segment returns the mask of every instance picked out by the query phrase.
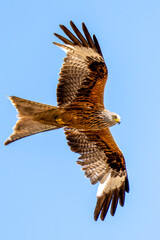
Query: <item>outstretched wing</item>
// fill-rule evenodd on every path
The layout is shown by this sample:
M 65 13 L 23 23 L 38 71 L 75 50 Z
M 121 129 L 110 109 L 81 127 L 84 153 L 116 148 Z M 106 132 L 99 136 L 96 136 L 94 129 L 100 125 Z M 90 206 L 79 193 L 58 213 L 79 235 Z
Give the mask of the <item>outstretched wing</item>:
M 100 47 L 94 34 L 92 39 L 84 23 L 82 23 L 82 26 L 85 37 L 83 36 L 72 21 L 70 23 L 73 30 L 77 36 L 76 38 L 65 26 L 61 25 L 60 26 L 64 33 L 71 39 L 69 40 L 57 34 L 54 35 L 64 42 L 65 45 L 53 42 L 56 45 L 62 48 L 66 51 L 67 55 L 64 60 L 60 73 L 59 82 L 57 88 L 57 98 L 58 106 L 65 107 L 71 105 L 77 106 L 78 105 L 92 105 L 100 107 L 103 107 L 103 101 L 104 89 L 108 74 L 107 68 L 104 61 Z
M 116 210 L 118 199 L 121 206 L 124 206 L 125 192 L 129 192 L 129 187 L 127 173 L 125 165 L 125 161 L 122 153 L 115 142 L 108 127 L 108 129 L 106 129 L 95 131 L 80 131 L 76 129 L 65 129 L 66 137 L 71 150 L 81 155 L 77 163 L 82 166 L 82 170 L 84 170 L 86 177 L 90 178 L 91 183 L 94 184 L 100 181 L 97 193 L 97 202 L 94 214 L 94 219 L 97 220 L 100 213 L 101 212 L 100 220 L 104 220 L 108 210 L 108 209 L 111 202 L 111 215 L 113 216 Z

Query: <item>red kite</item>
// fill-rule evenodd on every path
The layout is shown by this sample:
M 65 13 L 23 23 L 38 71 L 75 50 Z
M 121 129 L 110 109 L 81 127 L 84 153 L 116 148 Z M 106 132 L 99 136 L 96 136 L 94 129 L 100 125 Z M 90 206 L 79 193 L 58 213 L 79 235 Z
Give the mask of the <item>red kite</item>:
M 84 23 L 82 25 L 84 36 L 81 33 L 72 21 L 70 23 L 75 35 L 72 34 L 64 25 L 59 25 L 69 39 L 57 34 L 55 34 L 64 44 L 53 43 L 60 47 L 66 52 L 66 56 L 60 72 L 59 82 L 57 88 L 57 107 L 43 104 L 35 102 L 12 96 L 10 99 L 19 112 L 19 118 L 14 129 L 14 133 L 10 137 L 5 143 L 5 145 L 21 138 L 41 132 L 60 128 L 64 128 L 67 140 L 71 150 L 81 155 L 77 162 L 85 172 L 86 177 L 90 178 L 92 184 L 99 182 L 97 194 L 97 202 L 94 214 L 94 219 L 97 220 L 100 213 L 101 220 L 104 220 L 111 202 L 111 215 L 115 215 L 118 199 L 121 206 L 124 206 L 125 192 L 129 192 L 129 186 L 124 157 L 121 151 L 118 147 L 111 134 L 109 128 L 117 123 L 120 123 L 120 116 L 105 109 L 103 100 L 104 90 L 108 75 L 108 71 L 98 42 L 96 36 L 91 37 Z

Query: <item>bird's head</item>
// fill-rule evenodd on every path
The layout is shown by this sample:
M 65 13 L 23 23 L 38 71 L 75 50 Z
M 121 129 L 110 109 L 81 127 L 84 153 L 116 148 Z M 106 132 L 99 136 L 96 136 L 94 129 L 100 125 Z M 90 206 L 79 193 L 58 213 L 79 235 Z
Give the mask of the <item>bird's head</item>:
M 104 109 L 102 113 L 104 118 L 104 119 L 107 124 L 107 127 L 109 127 L 113 126 L 118 123 L 120 124 L 121 120 L 121 118 L 118 114 L 111 112 L 110 111 L 105 109 L 105 111 Z
M 114 124 L 119 123 L 120 125 L 121 122 L 121 118 L 118 114 L 114 113 L 112 113 L 112 120 Z

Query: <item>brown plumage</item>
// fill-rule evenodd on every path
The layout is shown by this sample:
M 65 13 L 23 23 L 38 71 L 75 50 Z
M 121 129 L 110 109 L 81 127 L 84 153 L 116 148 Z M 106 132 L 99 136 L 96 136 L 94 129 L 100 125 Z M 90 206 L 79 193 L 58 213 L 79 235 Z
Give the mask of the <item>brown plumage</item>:
M 56 129 L 63 127 L 71 150 L 81 155 L 77 162 L 85 172 L 85 176 L 89 178 L 92 184 L 100 182 L 97 193 L 97 202 L 93 218 L 97 221 L 99 214 L 102 221 L 104 220 L 111 203 L 111 215 L 114 215 L 117 207 L 118 199 L 121 206 L 124 206 L 125 192 L 129 192 L 129 186 L 124 157 L 114 140 L 108 128 L 120 122 L 120 118 L 117 114 L 110 112 L 104 108 L 104 90 L 108 75 L 108 71 L 97 39 L 94 34 L 92 38 L 86 26 L 82 22 L 82 27 L 84 35 L 80 32 L 72 21 L 70 23 L 75 35 L 68 30 L 64 25 L 59 25 L 69 39 L 58 34 L 54 34 L 65 44 L 53 43 L 66 51 L 66 56 L 60 72 L 59 82 L 57 88 L 57 107 L 34 102 L 13 96 L 10 99 L 17 109 L 19 113 L 17 122 L 13 133 L 5 143 L 5 145 L 21 138 L 45 131 Z

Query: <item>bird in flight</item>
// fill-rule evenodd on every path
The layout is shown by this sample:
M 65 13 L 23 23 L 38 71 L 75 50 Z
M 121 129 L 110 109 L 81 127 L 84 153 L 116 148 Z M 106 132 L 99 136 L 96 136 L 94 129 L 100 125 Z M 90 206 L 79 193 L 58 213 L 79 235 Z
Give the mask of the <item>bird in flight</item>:
M 72 151 L 80 154 L 77 164 L 81 165 L 86 177 L 90 178 L 91 184 L 99 183 L 97 194 L 97 201 L 94 213 L 94 219 L 97 220 L 100 214 L 101 220 L 104 220 L 110 205 L 111 205 L 110 211 L 112 216 L 114 215 L 116 210 L 118 201 L 123 207 L 125 198 L 125 192 L 129 192 L 129 185 L 124 156 L 114 140 L 109 128 L 121 121 L 119 114 L 111 112 L 104 107 L 104 90 L 108 75 L 108 71 L 96 36 L 92 38 L 85 24 L 82 22 L 83 35 L 72 21 L 69 22 L 75 34 L 72 34 L 64 25 L 60 25 L 60 27 L 69 39 L 55 33 L 55 36 L 61 40 L 64 44 L 53 42 L 53 43 L 64 50 L 66 54 L 59 76 L 59 82 L 57 86 L 57 107 L 27 100 L 17 97 L 11 95 L 10 100 L 17 109 L 19 118 L 14 128 L 14 132 L 9 137 L 4 144 L 6 145 L 21 138 L 42 132 L 55 129 L 64 128 L 65 133 L 69 146 Z

